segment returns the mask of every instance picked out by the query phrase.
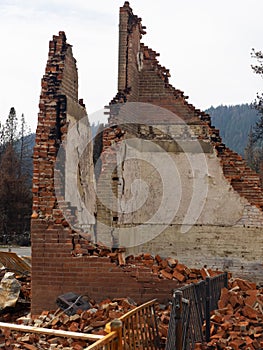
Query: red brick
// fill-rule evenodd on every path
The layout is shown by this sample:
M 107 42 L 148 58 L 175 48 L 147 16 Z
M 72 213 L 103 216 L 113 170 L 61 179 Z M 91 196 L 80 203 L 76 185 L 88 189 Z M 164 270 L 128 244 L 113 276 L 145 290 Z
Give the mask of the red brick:
M 173 277 L 177 279 L 177 280 L 181 282 L 185 281 L 185 276 L 181 274 L 181 273 L 176 270 L 173 272 Z

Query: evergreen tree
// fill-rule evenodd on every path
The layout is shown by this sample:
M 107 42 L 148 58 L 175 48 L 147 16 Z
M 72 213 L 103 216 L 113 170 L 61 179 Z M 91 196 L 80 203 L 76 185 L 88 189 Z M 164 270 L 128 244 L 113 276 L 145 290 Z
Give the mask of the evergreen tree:
M 29 243 L 30 218 L 32 205 L 31 186 L 32 169 L 27 169 L 26 165 L 32 154 L 32 147 L 29 154 L 27 147 L 28 131 L 26 125 L 24 115 L 21 116 L 20 126 L 13 106 L 4 125 L 0 126 L 0 242 L 5 243 L 13 243 L 22 244 Z M 30 164 L 33 162 L 30 159 Z
M 243 105 L 228 106 L 222 105 L 215 108 L 212 107 L 205 111 L 211 116 L 211 120 L 213 125 L 220 130 L 220 135 L 223 141 L 227 146 L 241 155 L 244 156 L 244 151 L 248 141 L 248 132 L 253 125 L 258 121 L 259 117 L 257 111 L 253 108 L 251 104 L 241 104 Z
M 249 167 L 254 168 L 254 158 L 253 135 L 252 129 L 251 127 L 248 139 L 248 141 L 247 145 L 245 149 L 245 158 Z
M 261 51 L 255 51 L 255 49 L 253 49 L 251 54 L 252 58 L 256 59 L 257 63 L 258 64 L 254 65 L 251 66 L 254 72 L 255 73 L 260 75 L 262 79 L 263 75 L 263 52 Z M 256 99 L 256 100 L 254 103 L 255 108 L 257 109 L 262 116 L 263 118 L 263 93 L 258 93 Z M 261 124 L 262 126 L 263 124 L 263 123 Z
M 22 163 L 24 156 L 24 151 L 25 135 L 25 121 L 24 114 L 22 114 L 21 119 L 21 131 L 20 140 L 21 144 L 20 151 L 20 160 Z
M 254 135 L 253 130 L 251 127 L 250 131 L 247 145 L 245 149 L 245 159 L 249 167 L 256 171 L 258 173 L 260 173 L 260 165 L 263 159 L 263 156 L 262 147 L 256 146 L 255 142 L 254 141 Z
M 260 140 L 263 140 L 263 94 L 258 93 L 255 102 L 254 100 L 254 105 L 255 109 L 259 112 L 260 116 L 259 120 L 256 124 L 253 131 L 253 140 L 255 143 Z M 255 51 L 253 48 L 252 53 L 252 57 L 257 60 L 257 64 L 251 66 L 254 72 L 262 77 L 263 77 L 263 53 L 260 51 Z
M 15 108 L 13 106 L 10 110 L 9 116 L 8 117 L 4 126 L 4 132 L 3 134 L 4 140 L 3 140 L 5 145 L 10 145 L 8 144 L 14 145 L 18 138 L 18 131 L 17 133 L 18 125 L 18 120 L 16 114 Z
M 0 167 L 0 229 L 3 235 L 3 241 L 19 243 L 23 243 L 23 237 L 24 233 L 29 231 L 31 208 L 31 193 L 26 182 L 26 177 L 21 172 L 21 162 L 11 143 L 6 148 L 1 158 Z
M 253 104 L 254 108 L 258 111 L 259 116 L 259 120 L 257 121 L 250 134 L 249 140 L 247 146 L 247 157 L 246 159 L 248 163 L 253 169 L 259 173 L 261 180 L 263 186 L 263 183 L 263 140 L 263 94 L 258 93 L 256 99 Z M 260 51 L 255 51 L 253 48 L 252 53 L 252 58 L 256 59 L 257 64 L 251 66 L 254 73 L 258 74 L 263 78 L 263 53 Z
M 17 151 L 19 154 L 21 165 L 21 169 L 22 173 L 26 175 L 31 179 L 32 177 L 32 153 L 33 155 L 32 143 L 34 143 L 34 135 L 31 134 L 31 130 L 30 129 L 27 125 L 25 119 L 24 114 L 21 115 L 20 124 L 20 128 L 18 140 L 16 147 Z

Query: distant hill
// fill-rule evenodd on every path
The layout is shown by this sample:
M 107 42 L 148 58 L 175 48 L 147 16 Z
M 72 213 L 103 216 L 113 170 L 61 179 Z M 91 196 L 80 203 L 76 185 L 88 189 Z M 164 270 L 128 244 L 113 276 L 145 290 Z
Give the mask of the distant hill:
M 215 108 L 211 107 L 205 111 L 211 116 L 212 125 L 219 129 L 223 141 L 227 146 L 241 155 L 244 156 L 244 150 L 247 144 L 248 136 L 251 127 L 253 127 L 259 118 L 257 111 L 249 104 L 241 104 L 243 105 L 227 106 L 222 105 Z
M 23 141 L 23 156 L 22 169 L 23 173 L 29 175 L 29 179 L 30 183 L 32 181 L 33 171 L 33 150 L 35 142 L 35 133 L 33 133 L 26 136 L 25 137 Z M 22 139 L 20 139 L 17 144 L 18 150 L 22 149 L 21 148 Z
M 244 150 L 247 144 L 248 136 L 250 128 L 254 126 L 259 117 L 256 110 L 252 108 L 252 106 L 248 104 L 241 104 L 243 105 L 227 106 L 222 105 L 217 107 L 211 107 L 205 111 L 211 116 L 212 124 L 213 125 L 220 130 L 220 134 L 224 143 L 230 148 L 238 153 L 244 157 Z M 27 169 L 30 169 L 32 172 L 32 156 L 35 137 L 35 134 L 29 134 L 25 139 L 25 143 L 27 147 L 28 151 L 29 157 L 27 165 Z M 93 123 L 91 125 L 92 133 L 93 138 L 97 132 L 99 125 L 99 121 L 97 124 Z

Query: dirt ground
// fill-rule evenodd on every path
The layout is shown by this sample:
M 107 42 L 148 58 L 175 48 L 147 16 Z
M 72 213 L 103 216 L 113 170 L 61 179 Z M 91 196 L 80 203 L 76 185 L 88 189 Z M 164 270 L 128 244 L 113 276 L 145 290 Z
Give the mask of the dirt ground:
M 9 251 L 13 252 L 20 256 L 31 256 L 31 247 L 15 247 L 9 246 L 11 247 L 5 246 L 0 246 L 0 251 L 8 252 Z

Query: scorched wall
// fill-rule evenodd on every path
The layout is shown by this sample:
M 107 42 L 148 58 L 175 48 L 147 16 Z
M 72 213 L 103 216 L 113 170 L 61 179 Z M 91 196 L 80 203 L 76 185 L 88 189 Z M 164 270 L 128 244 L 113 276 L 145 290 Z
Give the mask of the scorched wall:
M 111 102 L 110 107 L 109 128 L 104 131 L 103 136 L 104 145 L 101 157 L 103 170 L 97 184 L 97 217 L 98 237 L 107 243 L 127 246 L 130 253 L 148 251 L 166 256 L 170 255 L 175 256 L 190 266 L 208 264 L 221 268 L 229 267 L 234 274 L 248 278 L 252 277 L 263 284 L 261 262 L 263 231 L 263 197 L 258 176 L 245 163 L 241 156 L 227 148 L 222 142 L 218 130 L 211 126 L 210 117 L 190 104 L 182 91 L 173 87 L 169 82 L 170 72 L 157 61 L 159 54 L 140 41 L 146 30 L 141 23 L 141 19 L 134 15 L 129 3 L 125 2 L 120 11 L 119 63 L 118 92 Z
M 169 84 L 169 70 L 159 64 L 157 53 L 142 43 L 140 38 L 146 33 L 140 19 L 134 13 L 126 1 L 120 12 L 118 92 L 110 104 L 109 124 L 98 136 L 101 140 L 102 152 L 94 151 L 101 164 L 96 171 L 97 184 L 94 180 L 93 148 L 87 115 L 83 101 L 78 99 L 78 78 L 76 64 L 71 47 L 67 42 L 63 31 L 50 42 L 48 61 L 42 83 L 34 154 L 33 195 L 33 210 L 31 226 L 32 246 L 32 314 L 38 314 L 44 309 L 54 309 L 57 296 L 70 291 L 81 294 L 87 294 L 98 300 L 107 297 L 131 297 L 140 302 L 156 297 L 165 302 L 170 295 L 170 290 L 178 283 L 173 280 L 160 280 L 148 268 L 120 267 L 110 263 L 109 259 L 90 256 L 71 256 L 75 246 L 91 239 L 116 247 L 123 245 L 132 253 L 146 251 L 164 256 L 173 256 L 190 266 L 202 266 L 206 264 L 215 268 L 228 269 L 243 277 L 252 277 L 263 284 L 261 260 L 263 237 L 263 198 L 258 176 L 248 168 L 242 158 L 223 145 L 218 131 L 211 126 L 209 116 L 188 103 L 185 94 Z

